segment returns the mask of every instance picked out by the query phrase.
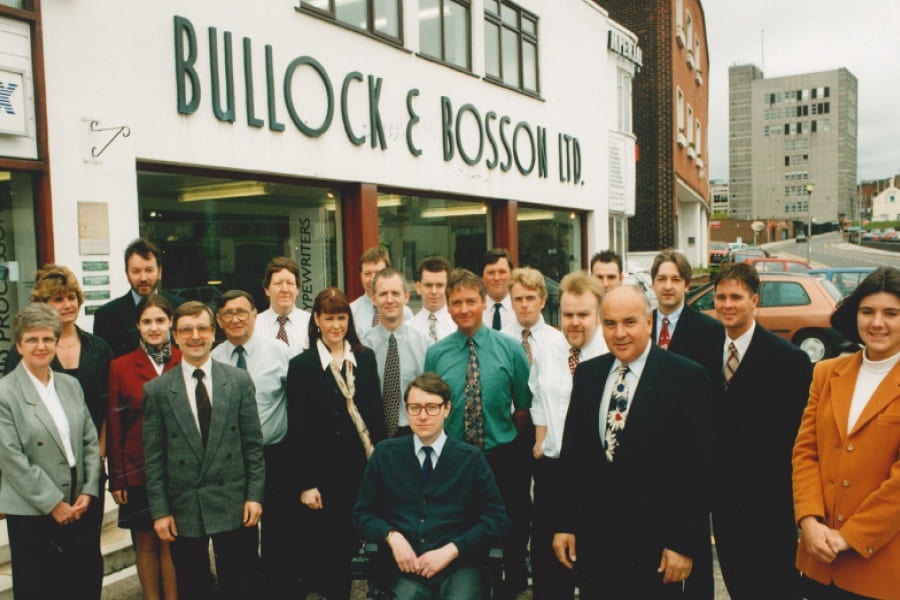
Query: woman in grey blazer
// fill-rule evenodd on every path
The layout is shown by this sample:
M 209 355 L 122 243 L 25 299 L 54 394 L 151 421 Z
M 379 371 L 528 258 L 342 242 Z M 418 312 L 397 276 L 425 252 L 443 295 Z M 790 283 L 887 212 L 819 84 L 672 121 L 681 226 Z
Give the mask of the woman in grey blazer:
M 96 536 L 92 534 L 89 513 L 100 495 L 100 454 L 97 434 L 77 379 L 51 369 L 62 328 L 58 312 L 44 303 L 34 303 L 22 310 L 14 320 L 14 334 L 17 350 L 22 359 L 18 366 L 0 381 L 0 513 L 6 513 L 12 562 L 14 597 L 21 600 L 69 597 L 75 589 L 79 598 L 99 598 L 101 583 L 96 576 L 97 566 L 103 562 Z

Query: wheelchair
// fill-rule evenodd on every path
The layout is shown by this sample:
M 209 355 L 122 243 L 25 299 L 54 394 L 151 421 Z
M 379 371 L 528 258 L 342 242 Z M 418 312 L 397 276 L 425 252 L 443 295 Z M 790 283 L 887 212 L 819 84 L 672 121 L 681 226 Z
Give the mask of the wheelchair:
M 366 600 L 387 600 L 386 588 L 392 576 L 391 567 L 387 561 L 394 560 L 389 551 L 373 541 L 362 541 L 358 552 L 352 562 L 352 572 L 354 580 L 361 580 L 366 582 Z M 494 600 L 500 597 L 499 593 L 503 580 L 504 568 L 502 548 L 492 548 L 481 570 L 482 592 L 481 596 L 483 600 Z

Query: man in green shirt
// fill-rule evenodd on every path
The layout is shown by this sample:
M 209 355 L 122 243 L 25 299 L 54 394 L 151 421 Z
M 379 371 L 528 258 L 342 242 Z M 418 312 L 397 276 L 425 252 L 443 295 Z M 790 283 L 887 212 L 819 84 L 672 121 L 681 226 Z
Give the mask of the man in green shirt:
M 437 372 L 450 386 L 452 395 L 451 410 L 445 423 L 448 436 L 468 442 L 482 449 L 493 472 L 512 523 L 513 531 L 504 546 L 504 555 L 507 568 L 506 595 L 513 597 L 526 586 L 525 560 L 530 521 L 530 455 L 523 451 L 524 445 L 514 443 L 518 436 L 527 434 L 525 428 L 529 426 L 528 412 L 531 404 L 531 393 L 528 387 L 529 366 L 523 346 L 518 341 L 483 324 L 482 318 L 486 307 L 486 288 L 482 279 L 470 271 L 459 268 L 451 273 L 447 287 L 448 311 L 459 329 L 429 348 L 426 356 L 425 371 Z

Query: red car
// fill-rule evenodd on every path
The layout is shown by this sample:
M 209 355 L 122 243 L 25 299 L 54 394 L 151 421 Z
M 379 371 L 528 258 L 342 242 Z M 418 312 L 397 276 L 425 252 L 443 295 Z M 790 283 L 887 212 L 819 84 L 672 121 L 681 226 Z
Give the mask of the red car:
M 780 272 L 807 273 L 813 266 L 803 260 L 771 257 L 769 258 L 748 258 L 743 261 L 748 264 L 752 264 L 758 272 Z

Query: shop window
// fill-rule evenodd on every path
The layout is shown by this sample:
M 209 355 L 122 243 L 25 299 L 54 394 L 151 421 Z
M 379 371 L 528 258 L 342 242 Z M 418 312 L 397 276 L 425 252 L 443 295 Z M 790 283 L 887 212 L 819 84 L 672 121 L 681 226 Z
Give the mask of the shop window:
M 12 321 L 19 310 L 27 305 L 34 282 L 34 275 L 37 268 L 37 255 L 34 204 L 31 173 L 0 171 L 0 324 L 0 363 L 5 363 L 6 356 L 13 344 Z M 79 264 L 61 263 L 77 271 Z
M 471 69 L 470 56 L 470 4 L 468 0 L 419 0 L 419 28 L 420 50 L 422 54 L 467 70 Z
M 422 258 L 435 255 L 442 256 L 455 266 L 462 267 L 478 272 L 483 254 L 488 247 L 489 216 L 487 205 L 480 202 L 457 201 L 439 198 L 386 193 L 380 193 L 378 197 L 378 210 L 379 230 L 382 244 L 388 248 L 394 267 L 404 274 L 412 291 L 415 278 L 415 268 Z M 410 301 L 411 308 L 415 311 L 421 306 L 420 298 L 413 296 Z
M 579 269 L 581 258 L 581 217 L 578 212 L 554 210 L 544 208 L 519 206 L 517 216 L 519 240 L 519 265 L 536 268 L 543 274 L 548 290 L 547 302 L 543 312 L 545 320 L 553 326 L 559 326 L 559 282 L 565 274 Z
M 338 191 L 322 187 L 194 175 L 138 171 L 138 187 L 141 235 L 157 243 L 164 254 L 164 287 L 186 298 L 214 304 L 224 291 L 234 288 L 242 289 L 253 295 L 260 310 L 269 306 L 261 285 L 266 263 L 275 256 L 290 256 L 301 265 L 300 294 L 296 305 L 309 311 L 317 293 L 329 285 L 343 285 L 343 266 L 338 254 L 339 244 L 336 212 L 340 199 Z
M 485 20 L 485 70 L 488 78 L 525 91 L 537 94 L 539 90 L 538 75 L 538 20 L 537 16 L 506 0 L 485 0 L 484 10 Z
M 355 29 L 368 32 L 394 42 L 402 43 L 401 12 L 401 0 L 301 0 L 300 7 L 309 12 L 340 23 Z

